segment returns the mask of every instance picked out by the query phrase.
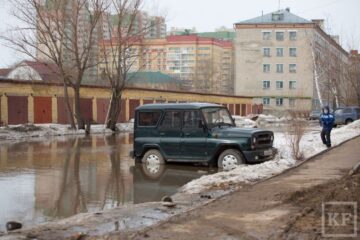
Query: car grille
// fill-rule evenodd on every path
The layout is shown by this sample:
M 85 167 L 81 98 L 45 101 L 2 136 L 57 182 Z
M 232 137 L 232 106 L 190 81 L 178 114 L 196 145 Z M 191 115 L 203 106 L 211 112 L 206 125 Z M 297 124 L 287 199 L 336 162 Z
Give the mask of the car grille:
M 255 134 L 255 136 L 257 140 L 256 145 L 259 147 L 272 145 L 272 139 L 271 141 L 272 133 L 268 132 L 270 133 L 264 132 L 266 133 L 261 133 Z

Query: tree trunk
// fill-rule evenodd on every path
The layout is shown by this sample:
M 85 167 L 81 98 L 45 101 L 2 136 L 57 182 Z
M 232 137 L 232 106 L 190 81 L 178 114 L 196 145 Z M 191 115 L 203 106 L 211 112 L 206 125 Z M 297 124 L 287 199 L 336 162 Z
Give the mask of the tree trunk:
M 80 87 L 78 86 L 74 86 L 73 88 L 74 92 L 75 102 L 75 117 L 77 121 L 78 129 L 85 129 L 85 125 L 84 120 L 81 113 L 80 98 Z
M 116 125 L 120 111 L 122 110 L 121 107 L 121 94 L 117 93 L 120 91 L 114 89 L 111 97 L 110 104 L 108 112 L 106 119 L 106 128 L 108 128 L 112 130 L 112 131 L 116 131 Z
M 68 87 L 66 83 L 64 83 L 64 99 L 66 107 L 67 115 L 68 115 L 68 119 L 70 123 L 72 129 L 76 129 L 75 121 L 74 120 L 74 116 L 71 108 L 70 101 L 68 93 Z

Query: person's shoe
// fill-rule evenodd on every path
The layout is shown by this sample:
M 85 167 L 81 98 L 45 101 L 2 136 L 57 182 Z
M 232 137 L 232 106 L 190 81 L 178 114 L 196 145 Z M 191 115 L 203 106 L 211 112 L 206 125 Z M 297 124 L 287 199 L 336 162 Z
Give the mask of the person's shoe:
M 331 148 L 331 144 L 327 144 L 327 146 L 326 144 L 327 148 Z

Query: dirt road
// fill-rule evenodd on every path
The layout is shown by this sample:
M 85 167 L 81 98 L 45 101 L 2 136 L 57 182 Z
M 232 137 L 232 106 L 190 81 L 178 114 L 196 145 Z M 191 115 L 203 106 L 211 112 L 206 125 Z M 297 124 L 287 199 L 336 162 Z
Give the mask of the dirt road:
M 316 185 L 325 184 L 323 189 L 327 189 L 325 185 L 330 181 L 334 181 L 338 182 L 349 170 L 360 161 L 360 136 L 307 162 L 295 169 L 291 170 L 286 173 L 256 185 L 243 188 L 243 189 L 191 212 L 180 216 L 165 224 L 135 236 L 135 239 L 236 239 L 278 239 L 282 238 L 289 239 L 282 234 L 289 229 L 289 222 L 293 222 L 294 217 L 304 210 L 298 200 L 306 195 L 308 199 L 313 199 L 317 194 Z M 355 182 L 354 187 L 350 189 L 351 193 L 355 192 L 360 192 L 359 184 Z M 310 211 L 319 211 L 321 208 L 321 203 L 317 202 Z M 311 229 L 316 233 L 316 239 L 321 237 L 320 230 L 317 226 Z M 307 235 L 302 236 L 296 235 L 292 239 L 308 239 Z M 316 225 L 322 220 L 319 216 L 319 219 L 315 219 Z M 307 196 L 306 191 L 310 192 L 313 188 L 312 195 Z M 284 201 L 284 198 L 288 198 L 292 201 Z M 320 197 L 321 191 L 317 191 Z M 330 184 L 329 190 L 333 184 Z M 345 190 L 350 191 L 346 187 Z

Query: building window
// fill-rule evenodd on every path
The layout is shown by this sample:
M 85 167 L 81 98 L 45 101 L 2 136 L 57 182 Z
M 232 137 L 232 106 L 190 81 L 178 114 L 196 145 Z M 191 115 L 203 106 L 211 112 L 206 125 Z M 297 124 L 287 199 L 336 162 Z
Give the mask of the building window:
M 289 81 L 289 89 L 296 89 L 296 81 Z
M 263 37 L 263 40 L 270 40 L 271 38 L 271 32 L 264 32 L 262 33 Z
M 270 48 L 263 48 L 263 53 L 264 57 L 270 57 Z
M 283 98 L 276 98 L 276 106 L 283 106 Z
M 289 64 L 289 72 L 292 73 L 296 73 L 297 69 L 297 65 L 295 64 Z
M 283 81 L 276 81 L 276 89 L 283 89 Z
M 263 105 L 270 105 L 270 98 L 266 97 L 264 99 L 263 97 L 262 103 L 263 101 Z
M 281 41 L 285 40 L 284 39 L 284 32 L 276 32 L 276 40 Z
M 297 101 L 293 98 L 289 98 L 289 106 L 291 107 L 295 107 L 295 102 Z
M 265 73 L 269 73 L 270 71 L 270 64 L 263 64 L 263 72 Z
M 289 51 L 289 56 L 292 57 L 296 57 L 297 55 L 297 49 L 295 48 L 290 48 Z
M 277 57 L 283 57 L 283 48 L 276 48 L 276 51 Z
M 293 41 L 297 39 L 297 32 L 295 31 L 290 31 L 289 34 L 289 39 Z
M 270 89 L 270 81 L 263 81 L 263 89 Z
M 272 21 L 280 21 L 284 20 L 284 14 L 282 13 L 273 13 L 272 16 Z
M 279 73 L 283 73 L 283 64 L 276 64 L 276 72 Z

